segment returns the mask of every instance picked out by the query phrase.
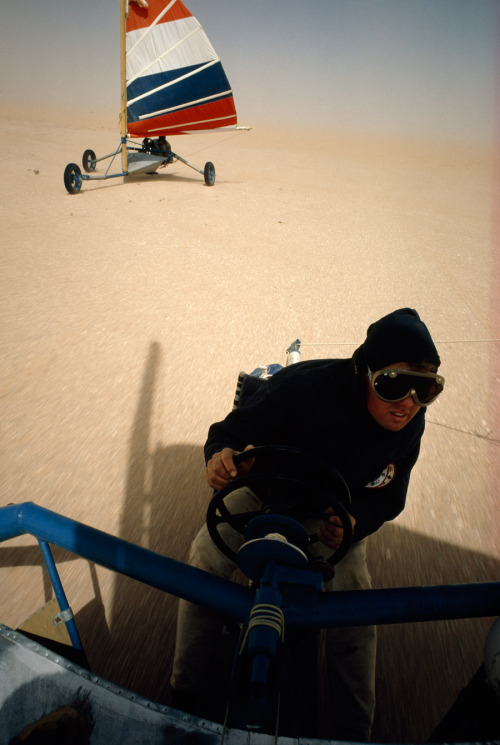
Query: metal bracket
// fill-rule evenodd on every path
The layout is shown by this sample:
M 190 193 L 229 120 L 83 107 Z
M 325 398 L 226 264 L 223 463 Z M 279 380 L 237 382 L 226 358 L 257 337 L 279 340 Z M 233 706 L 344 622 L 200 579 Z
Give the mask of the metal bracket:
M 61 623 L 65 623 L 73 619 L 74 615 L 70 607 L 68 609 L 61 611 L 57 614 L 56 614 L 52 620 L 52 623 L 57 626 Z

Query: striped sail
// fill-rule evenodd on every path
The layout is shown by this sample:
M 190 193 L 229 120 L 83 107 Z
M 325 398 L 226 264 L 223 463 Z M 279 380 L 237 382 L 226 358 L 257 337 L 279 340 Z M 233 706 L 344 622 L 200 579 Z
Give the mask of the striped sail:
M 126 25 L 126 85 L 128 134 L 132 137 L 152 137 L 225 127 L 236 124 L 237 120 L 232 91 L 220 61 L 202 27 L 180 0 L 147 0 L 147 7 L 142 7 L 136 2 L 130 2 Z

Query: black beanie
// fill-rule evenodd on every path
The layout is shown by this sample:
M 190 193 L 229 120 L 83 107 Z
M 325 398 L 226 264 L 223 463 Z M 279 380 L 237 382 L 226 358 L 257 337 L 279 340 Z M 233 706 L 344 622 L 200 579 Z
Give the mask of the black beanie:
M 369 326 L 365 342 L 355 351 L 353 358 L 357 366 L 366 365 L 374 372 L 395 362 L 420 363 L 428 363 L 437 368 L 440 364 L 440 360 L 437 350 L 426 326 L 421 320 L 416 310 L 408 308 L 402 308 L 387 315 Z

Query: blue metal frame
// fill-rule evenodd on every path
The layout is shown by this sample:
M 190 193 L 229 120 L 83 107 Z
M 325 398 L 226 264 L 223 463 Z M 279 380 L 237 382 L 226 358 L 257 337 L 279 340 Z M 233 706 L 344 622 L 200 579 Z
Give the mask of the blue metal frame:
M 244 701 L 251 702 L 248 711 L 236 710 L 234 726 L 243 730 L 261 728 L 263 732 L 274 716 L 276 701 L 273 691 L 273 668 L 280 651 L 286 628 L 318 629 L 338 626 L 400 623 L 500 615 L 500 582 L 378 590 L 323 592 L 321 573 L 269 561 L 264 566 L 258 589 L 254 591 L 133 544 L 38 506 L 31 502 L 0 508 L 0 542 L 30 533 L 38 540 L 70 639 L 75 649 L 83 649 L 56 567 L 49 544 L 53 544 L 95 563 L 162 590 L 211 609 L 242 624 L 246 631 L 233 665 L 243 652 L 248 664 L 247 691 L 258 695 L 243 695 Z
M 254 595 L 250 590 L 224 580 L 91 527 L 29 502 L 0 508 L 0 542 L 26 533 L 71 552 L 92 562 L 130 577 L 148 585 L 206 606 L 237 619 L 243 618 L 250 613 Z
M 31 534 L 40 541 L 55 545 L 93 562 L 169 593 L 212 609 L 237 621 L 244 621 L 249 618 L 256 597 L 252 590 L 233 583 L 98 530 L 30 502 L 0 508 L 0 542 L 25 534 Z M 308 602 L 306 608 L 295 605 L 283 608 L 286 626 L 313 629 L 338 626 L 404 623 L 424 621 L 500 616 L 500 581 L 470 584 L 355 591 L 317 592 L 314 603 Z M 279 580 L 291 583 L 300 582 L 300 570 L 271 565 L 270 572 L 279 572 Z
M 82 651 L 83 649 L 77 628 L 58 573 L 49 544 L 45 541 L 39 540 L 41 550 L 58 603 L 61 615 L 61 619 L 65 624 L 73 647 L 78 650 Z M 71 615 L 71 617 L 65 617 Z

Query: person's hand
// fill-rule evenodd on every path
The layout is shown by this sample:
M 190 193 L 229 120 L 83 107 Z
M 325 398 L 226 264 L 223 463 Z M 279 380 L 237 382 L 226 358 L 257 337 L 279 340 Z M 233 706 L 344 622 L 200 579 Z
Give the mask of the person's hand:
M 255 458 L 250 458 L 235 466 L 233 458 L 241 452 L 230 448 L 225 448 L 221 451 L 214 454 L 207 464 L 205 473 L 207 482 L 210 487 L 216 490 L 220 489 L 228 483 L 238 477 L 246 474 L 252 468 Z M 247 445 L 244 450 L 246 451 L 254 448 L 254 445 Z
M 317 535 L 320 541 L 329 548 L 336 549 L 340 546 L 343 536 L 344 531 L 340 517 L 335 514 L 334 510 L 330 507 L 325 512 L 329 515 L 320 526 L 317 531 Z M 354 516 L 349 515 L 353 530 L 356 523 Z

